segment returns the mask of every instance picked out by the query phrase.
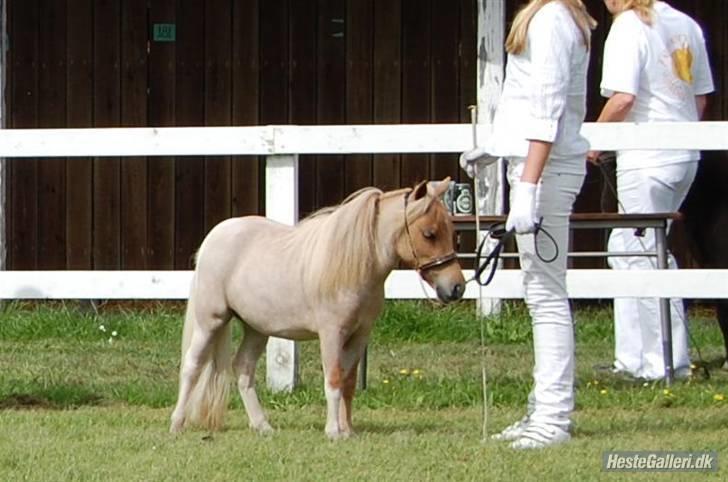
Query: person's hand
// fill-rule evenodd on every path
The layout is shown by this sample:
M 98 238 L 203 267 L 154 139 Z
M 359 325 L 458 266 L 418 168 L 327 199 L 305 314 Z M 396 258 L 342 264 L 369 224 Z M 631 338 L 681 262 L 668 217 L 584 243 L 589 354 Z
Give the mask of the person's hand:
M 587 161 L 594 165 L 598 165 L 597 166 L 601 163 L 600 158 L 601 152 L 599 151 L 589 151 L 587 154 Z
M 467 175 L 471 178 L 474 178 L 475 174 L 475 164 L 477 163 L 479 168 L 485 167 L 496 161 L 498 158 L 489 154 L 484 147 L 478 147 L 461 154 L 459 161 L 461 168 L 466 171 Z
M 506 231 L 514 230 L 519 234 L 523 234 L 535 232 L 538 221 L 536 214 L 535 204 L 536 184 L 528 182 L 520 182 L 516 184 L 514 190 L 511 207 L 506 223 Z

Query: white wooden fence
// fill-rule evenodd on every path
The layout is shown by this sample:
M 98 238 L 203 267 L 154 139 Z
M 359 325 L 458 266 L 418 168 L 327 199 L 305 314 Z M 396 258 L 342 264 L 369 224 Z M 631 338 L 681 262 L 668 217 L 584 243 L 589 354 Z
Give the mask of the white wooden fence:
M 472 127 L 468 124 L 423 124 L 419 125 L 277 126 L 159 128 L 45 129 L 0 129 L 0 157 L 82 157 L 224 155 L 267 155 L 266 178 L 266 215 L 279 221 L 291 224 L 297 220 L 297 154 L 460 153 L 472 146 Z M 190 272 L 141 271 L 12 272 L 0 272 L 0 299 L 72 299 L 185 299 Z M 694 298 L 728 298 L 728 270 L 687 270 L 671 273 L 629 271 L 618 274 L 609 270 L 571 270 L 569 274 L 569 295 L 575 298 L 651 297 L 680 296 Z M 728 150 L 728 122 L 638 124 L 628 123 L 584 124 L 583 132 L 595 150 L 629 149 L 675 149 Z M 388 298 L 420 298 L 425 296 L 414 272 L 395 272 L 385 288 Z M 498 283 L 483 289 L 482 297 L 517 298 L 523 296 L 517 273 L 498 273 Z M 489 125 L 479 125 L 478 138 L 485 141 L 490 132 Z M 476 298 L 479 291 L 469 285 L 465 297 Z
M 429 124 L 423 125 L 285 126 L 225 127 L 0 130 L 0 157 L 67 157 L 225 155 L 267 155 L 266 178 L 266 215 L 279 221 L 291 224 L 297 220 L 297 170 L 299 154 L 459 153 L 472 147 L 472 127 L 467 124 Z M 187 271 L 40 271 L 0 271 L 0 299 L 186 299 L 191 272 Z M 569 270 L 567 279 L 570 298 L 652 297 L 728 298 L 728 270 L 632 271 L 589 270 Z M 584 124 L 583 132 L 595 150 L 631 149 L 679 149 L 728 150 L 728 122 L 701 122 L 697 123 L 635 124 L 628 123 Z M 269 367 L 268 382 L 274 388 L 289 389 L 295 378 L 295 351 L 288 341 L 272 340 L 268 350 Z M 496 274 L 498 281 L 480 291 L 476 286 L 468 286 L 465 297 L 519 298 L 523 295 L 519 270 L 504 270 Z M 386 282 L 386 297 L 391 298 L 422 298 L 426 295 L 413 271 L 395 271 Z M 488 125 L 479 125 L 477 135 L 483 143 L 491 130 Z M 288 360 L 278 366 L 270 360 Z

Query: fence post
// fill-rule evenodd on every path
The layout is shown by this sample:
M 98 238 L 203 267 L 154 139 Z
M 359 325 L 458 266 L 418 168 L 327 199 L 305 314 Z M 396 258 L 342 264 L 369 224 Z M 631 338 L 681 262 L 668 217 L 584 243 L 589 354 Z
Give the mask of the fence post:
M 505 0 L 489 0 L 478 3 L 477 36 L 478 40 L 477 99 L 478 124 L 492 124 L 504 80 L 504 59 L 503 48 L 505 36 Z M 478 183 L 478 190 L 482 199 L 475 202 L 475 215 L 501 214 L 503 210 L 503 178 L 504 166 L 502 161 L 479 170 L 478 178 L 473 181 Z M 498 313 L 500 309 L 500 299 L 482 297 L 478 298 L 478 312 L 484 316 Z M 484 233 L 475 234 L 478 244 Z M 486 139 L 480 138 L 479 144 Z
M 279 222 L 291 225 L 295 224 L 298 220 L 298 155 L 271 155 L 266 157 L 265 187 L 266 191 L 266 217 Z M 291 391 L 298 382 L 298 347 L 294 341 L 271 337 L 268 342 L 266 352 L 266 378 L 268 387 L 274 391 Z

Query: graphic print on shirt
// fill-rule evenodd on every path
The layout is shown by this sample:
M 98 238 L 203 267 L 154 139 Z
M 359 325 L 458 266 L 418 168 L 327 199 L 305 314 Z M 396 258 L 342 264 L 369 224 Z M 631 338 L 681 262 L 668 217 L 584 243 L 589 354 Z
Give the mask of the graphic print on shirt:
M 693 57 L 691 50 L 686 38 L 683 36 L 671 39 L 671 41 L 673 48 L 671 55 L 672 62 L 675 75 L 685 83 L 692 85 L 693 81 L 692 69 Z
M 661 56 L 660 60 L 663 67 L 663 71 L 662 75 L 665 86 L 681 103 L 691 101 L 693 97 L 692 91 L 693 77 L 692 69 L 693 67 L 693 54 L 688 39 L 685 35 L 672 36 L 666 43 L 666 49 Z

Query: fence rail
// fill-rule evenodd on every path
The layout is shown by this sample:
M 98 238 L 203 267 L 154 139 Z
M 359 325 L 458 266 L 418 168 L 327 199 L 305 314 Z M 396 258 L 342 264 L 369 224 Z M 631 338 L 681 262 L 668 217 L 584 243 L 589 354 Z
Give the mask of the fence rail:
M 385 124 L 379 125 L 349 125 L 214 127 L 37 129 L 7 129 L 0 131 L 0 157 L 59 157 L 251 155 L 312 154 L 452 153 L 467 150 L 472 146 L 472 130 L 469 124 Z M 633 149 L 677 149 L 728 150 L 728 121 L 715 122 L 634 124 L 630 123 L 584 124 L 582 132 L 595 150 Z M 477 139 L 486 139 L 490 131 L 489 125 L 479 125 Z
M 472 142 L 472 127 L 468 124 L 399 124 L 395 125 L 347 125 L 215 127 L 129 128 L 54 129 L 0 129 L 0 157 L 154 156 L 215 155 L 267 155 L 266 182 L 268 216 L 281 222 L 294 223 L 297 217 L 297 154 L 398 153 L 429 153 L 460 152 L 468 149 Z M 189 272 L 181 271 L 146 272 L 142 271 L 77 271 L 37 272 L 7 271 L 0 274 L 0 298 L 156 298 L 181 299 L 187 296 Z M 570 297 L 579 298 L 609 298 L 622 296 L 712 298 L 728 298 L 728 270 L 682 270 L 675 272 L 612 272 L 608 270 L 569 270 Z M 677 149 L 728 150 L 728 122 L 713 122 L 636 124 L 632 123 L 585 123 L 582 132 L 593 148 L 599 150 L 630 149 Z M 387 283 L 387 296 L 391 298 L 417 298 L 425 296 L 413 273 L 395 272 Z M 482 291 L 484 297 L 513 298 L 522 296 L 518 272 L 504 271 L 498 274 L 498 282 Z M 486 139 L 490 131 L 489 125 L 479 125 L 478 139 Z M 469 287 L 466 297 L 476 297 L 473 287 Z
M 127 300 L 132 299 L 149 300 L 154 299 L 183 300 L 188 297 L 192 271 L 0 271 L 0 299 L 104 299 Z M 567 281 L 570 298 L 579 299 L 634 297 L 679 297 L 701 299 L 728 298 L 728 270 L 633 270 L 627 271 L 576 269 L 568 271 Z M 385 284 L 385 296 L 391 299 L 413 299 L 434 298 L 435 294 L 430 288 L 417 280 L 418 274 L 409 270 L 394 270 Z M 482 288 L 482 296 L 492 298 L 512 299 L 524 297 L 520 271 L 505 269 L 497 272 L 493 284 Z M 477 299 L 480 293 L 476 284 L 469 283 L 464 295 L 465 299 Z M 472 277 L 473 270 L 463 270 L 467 280 Z

